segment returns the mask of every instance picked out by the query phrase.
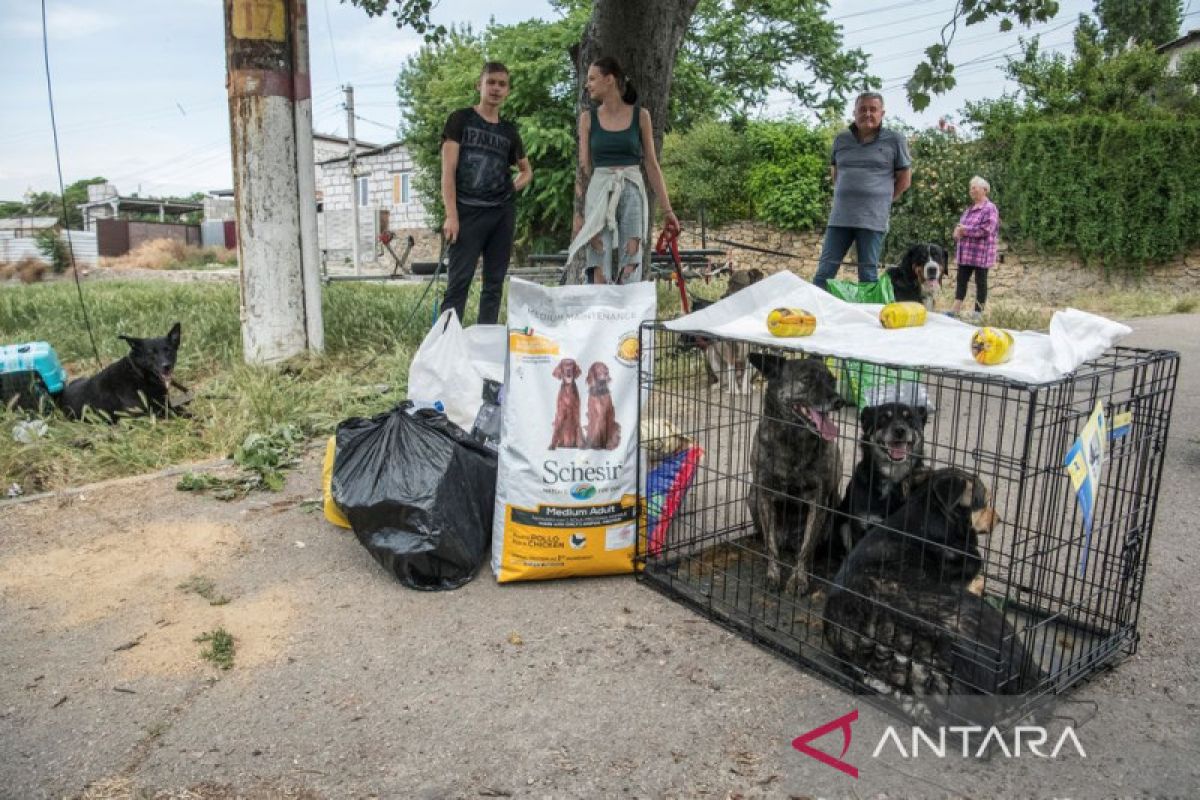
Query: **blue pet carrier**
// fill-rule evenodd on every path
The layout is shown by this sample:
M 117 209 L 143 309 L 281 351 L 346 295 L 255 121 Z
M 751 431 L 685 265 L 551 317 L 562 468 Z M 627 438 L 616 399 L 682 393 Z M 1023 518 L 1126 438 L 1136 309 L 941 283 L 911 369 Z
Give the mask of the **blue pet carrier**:
M 41 409 L 48 397 L 59 394 L 65 386 L 67 376 L 53 347 L 44 341 L 21 344 L 0 346 L 0 402 L 36 411 Z

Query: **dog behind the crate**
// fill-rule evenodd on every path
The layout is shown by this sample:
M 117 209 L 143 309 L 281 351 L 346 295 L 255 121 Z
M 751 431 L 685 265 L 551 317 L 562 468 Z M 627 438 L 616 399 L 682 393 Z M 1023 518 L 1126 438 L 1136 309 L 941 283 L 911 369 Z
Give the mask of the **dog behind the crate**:
M 978 538 L 990 534 L 998 519 L 983 481 L 976 476 L 954 467 L 921 473 L 906 503 L 880 524 L 871 526 L 838 571 L 824 608 L 824 638 L 847 672 L 871 689 L 896 701 L 905 712 L 923 724 L 943 715 L 993 725 L 1013 706 L 1011 695 L 1022 695 L 1038 687 L 1046 677 L 1030 652 L 1026 651 L 1002 613 L 969 588 L 983 567 Z
M 732 394 L 749 394 L 753 371 L 748 361 L 749 345 L 741 342 L 692 335 L 683 342 L 698 345 L 703 352 L 710 383 L 717 383 L 722 390 Z M 766 274 L 761 270 L 753 269 L 731 271 L 727 288 L 720 299 L 723 300 L 763 279 Z M 710 306 L 715 302 L 695 297 L 692 302 L 692 310 L 697 311 Z
M 752 483 L 748 496 L 750 518 L 764 542 L 768 559 L 766 577 L 771 589 L 780 588 L 785 551 L 796 553 L 784 591 L 806 593 L 817 546 L 828 536 L 827 510 L 838 505 L 838 483 L 841 461 L 837 440 L 838 426 L 832 415 L 845 404 L 837 389 L 835 379 L 822 360 L 813 358 L 789 358 L 765 353 L 751 353 L 748 361 L 766 377 L 762 413 L 752 447 L 751 460 Z
M 948 274 L 948 253 L 942 246 L 934 243 L 921 243 L 910 246 L 897 266 L 888 268 L 887 273 L 891 280 L 896 301 L 920 302 L 930 311 L 934 310 L 936 295 L 940 292 L 942 281 Z

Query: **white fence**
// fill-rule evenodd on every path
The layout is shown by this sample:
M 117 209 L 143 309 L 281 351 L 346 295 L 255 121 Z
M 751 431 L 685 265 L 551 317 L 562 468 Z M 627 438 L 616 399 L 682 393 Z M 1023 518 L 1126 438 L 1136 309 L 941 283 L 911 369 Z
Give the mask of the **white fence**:
M 17 262 L 29 256 L 49 265 L 49 259 L 42 255 L 38 248 L 36 239 L 25 237 L 6 237 L 0 234 L 0 262 Z M 69 231 L 69 237 L 75 260 L 78 265 L 86 267 L 95 267 L 98 262 L 98 248 L 96 234 L 92 232 L 78 231 Z M 66 244 L 68 232 L 60 232 L 60 237 Z

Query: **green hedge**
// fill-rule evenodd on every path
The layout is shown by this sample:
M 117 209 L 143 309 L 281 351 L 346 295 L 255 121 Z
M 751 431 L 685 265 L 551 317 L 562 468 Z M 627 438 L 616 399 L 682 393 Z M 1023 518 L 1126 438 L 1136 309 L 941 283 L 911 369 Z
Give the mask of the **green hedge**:
M 1072 253 L 1109 270 L 1139 272 L 1146 264 L 1166 261 L 1200 245 L 1200 121 L 1131 120 L 1119 117 L 1077 116 L 1055 120 L 1018 123 L 996 135 L 967 140 L 950 130 L 907 131 L 914 164 L 914 184 L 893 209 L 884 258 L 894 262 L 911 242 L 932 241 L 952 246 L 951 231 L 969 202 L 968 183 L 973 174 L 985 177 L 992 185 L 991 197 L 1000 209 L 1003 238 L 1052 251 Z M 830 199 L 827 162 L 831 131 L 793 122 L 752 122 L 739 125 L 708 123 L 667 139 L 663 161 L 676 208 L 693 219 L 703 203 L 710 225 L 748 217 L 787 230 L 821 230 L 827 218 Z
M 758 121 L 738 123 L 707 122 L 697 125 L 685 133 L 669 133 L 664 142 L 662 163 L 674 207 L 681 215 L 696 219 L 703 207 L 708 224 L 717 225 L 733 220 L 753 218 L 787 230 L 813 230 L 824 226 L 830 197 L 827 175 L 830 133 L 794 122 L 778 121 Z
M 1017 124 L 1003 169 L 1006 186 L 1007 219 L 1015 236 L 1047 249 L 1069 250 L 1111 269 L 1138 270 L 1147 263 L 1165 261 L 1200 243 L 1200 121 L 1169 122 L 1088 116 L 1056 121 Z

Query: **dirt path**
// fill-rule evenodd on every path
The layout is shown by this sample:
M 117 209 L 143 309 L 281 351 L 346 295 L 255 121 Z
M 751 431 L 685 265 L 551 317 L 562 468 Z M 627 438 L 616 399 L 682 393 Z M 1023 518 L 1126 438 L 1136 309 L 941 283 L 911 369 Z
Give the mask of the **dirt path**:
M 174 476 L 124 482 L 0 509 L 0 717 L 0 797 L 388 797 L 730 797 L 1097 796 L 1119 794 L 1195 796 L 1200 789 L 1200 751 L 1195 734 L 1200 702 L 1200 593 L 1193 533 L 1200 510 L 1200 349 L 1194 316 L 1138 320 L 1135 344 L 1184 348 L 1185 355 L 1142 615 L 1143 642 L 1137 655 L 1074 693 L 1059 711 L 1075 718 L 1087 759 L 1065 752 L 1059 760 L 870 757 L 890 719 L 863 703 L 848 758 L 862 770 L 857 781 L 793 750 L 791 739 L 856 707 L 855 699 L 728 633 L 627 577 L 499 587 L 486 572 L 460 592 L 428 594 L 405 590 L 383 573 L 349 533 L 336 529 L 300 502 L 319 493 L 316 454 L 291 476 L 284 491 L 229 504 L 174 490 Z M 220 625 L 237 637 L 235 667 L 224 673 L 202 659 L 195 637 Z M 208 599 L 179 585 L 202 586 L 211 581 Z

